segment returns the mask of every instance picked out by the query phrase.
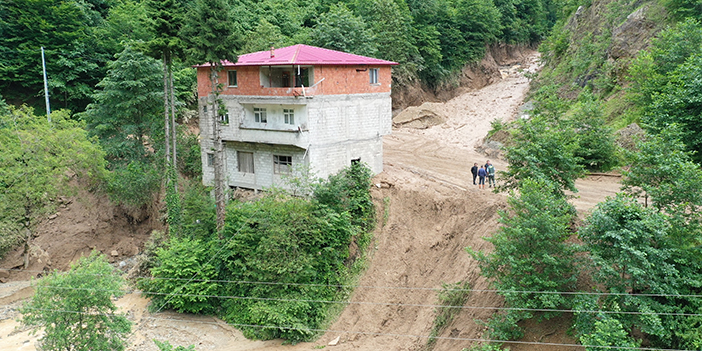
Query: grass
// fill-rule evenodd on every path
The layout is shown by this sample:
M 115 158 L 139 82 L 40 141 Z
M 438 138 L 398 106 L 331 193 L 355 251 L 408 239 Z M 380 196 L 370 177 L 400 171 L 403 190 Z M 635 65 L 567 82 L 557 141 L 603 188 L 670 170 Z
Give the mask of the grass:
M 442 289 L 438 294 L 439 304 L 443 307 L 439 307 L 435 310 L 437 315 L 434 321 L 433 326 L 426 344 L 423 350 L 428 351 L 432 350 L 436 343 L 438 337 L 453 320 L 462 309 L 462 307 L 466 302 L 470 294 L 470 286 L 468 282 L 459 282 L 452 284 L 443 284 Z

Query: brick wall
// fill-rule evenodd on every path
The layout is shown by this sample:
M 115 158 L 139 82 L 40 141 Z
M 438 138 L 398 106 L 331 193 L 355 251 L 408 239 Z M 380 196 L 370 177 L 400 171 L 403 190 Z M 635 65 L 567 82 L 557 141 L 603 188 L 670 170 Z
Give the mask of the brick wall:
M 314 88 L 305 88 L 306 95 L 327 95 L 374 93 L 389 93 L 391 89 L 391 66 L 362 66 L 358 65 L 328 66 L 314 66 L 310 81 L 311 85 L 318 83 Z M 239 67 L 225 67 L 219 74 L 219 82 L 224 85 L 223 95 L 272 96 L 287 96 L 302 95 L 302 88 L 278 88 L 262 87 L 260 77 L 260 66 L 241 66 Z M 197 71 L 198 89 L 198 97 L 206 97 L 211 91 L 211 86 L 209 78 L 210 67 L 199 67 Z M 237 87 L 228 86 L 228 70 L 237 70 Z M 379 70 L 378 84 L 370 84 L 369 71 L 372 67 Z

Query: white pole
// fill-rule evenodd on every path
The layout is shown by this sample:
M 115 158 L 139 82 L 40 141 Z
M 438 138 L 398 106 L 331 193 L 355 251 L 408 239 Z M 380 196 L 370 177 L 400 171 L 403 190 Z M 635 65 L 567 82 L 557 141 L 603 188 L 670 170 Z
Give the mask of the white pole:
M 41 47 L 42 59 L 43 74 L 44 86 L 46 109 L 48 122 L 51 123 L 50 110 L 49 96 L 48 89 L 48 85 L 47 78 L 45 60 L 44 49 L 45 48 Z

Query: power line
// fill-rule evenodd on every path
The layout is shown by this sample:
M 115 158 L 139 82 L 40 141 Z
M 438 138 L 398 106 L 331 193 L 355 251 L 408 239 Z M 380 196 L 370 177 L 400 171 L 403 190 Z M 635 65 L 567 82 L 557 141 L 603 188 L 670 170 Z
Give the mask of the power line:
M 432 308 L 468 309 L 481 310 L 514 311 L 537 312 L 580 313 L 594 313 L 609 314 L 632 315 L 648 315 L 671 316 L 698 317 L 702 317 L 701 313 L 667 312 L 651 312 L 629 311 L 584 310 L 562 309 L 505 307 L 489 306 L 470 306 L 423 304 L 382 302 L 358 301 L 347 301 L 304 299 L 292 299 L 263 297 L 220 295 L 190 294 L 134 291 L 143 294 L 170 297 L 155 313 L 159 312 L 173 297 L 189 297 L 212 298 L 238 300 L 272 301 L 281 302 L 296 302 L 359 305 L 384 306 L 407 307 Z M 57 286 L 42 286 L 46 288 L 66 290 L 99 291 L 122 292 L 124 291 L 118 290 L 87 288 L 63 287 Z
M 226 325 L 242 328 L 242 327 L 275 329 L 304 331 L 318 333 L 338 333 L 379 336 L 406 337 L 428 339 L 483 342 L 516 344 L 549 346 L 589 348 L 596 348 L 624 350 L 659 351 L 693 351 L 695 350 L 675 349 L 669 349 L 638 347 L 616 346 L 585 345 L 561 343 L 535 342 L 487 339 L 452 337 L 448 337 L 421 335 L 371 332 L 308 328 L 300 328 L 281 326 L 276 326 L 266 325 L 266 326 L 236 323 L 226 323 Z M 142 319 L 146 319 L 162 321 L 192 323 L 214 325 L 221 326 L 221 323 L 204 321 L 188 320 L 177 318 L 166 318 L 146 316 L 142 316 Z M 93 313 L 77 311 L 46 309 L 31 309 L 33 310 L 63 313 L 69 313 L 89 315 L 108 315 L 110 314 Z
M 192 282 L 231 283 L 238 284 L 267 285 L 301 286 L 320 287 L 347 288 L 355 289 L 360 288 L 368 289 L 409 290 L 444 291 L 444 290 L 487 293 L 534 294 L 542 294 L 546 295 L 550 294 L 569 295 L 604 296 L 629 296 L 652 297 L 693 298 L 702 298 L 702 294 L 666 294 L 642 293 L 592 292 L 556 291 L 516 290 L 486 289 L 445 288 L 418 287 L 390 286 L 359 285 L 339 284 L 300 283 L 288 282 L 274 282 L 258 281 L 236 280 L 202 279 L 179 278 L 173 277 L 150 277 L 139 276 L 130 279 L 147 280 L 178 280 Z M 40 273 L 48 273 L 45 271 L 0 268 L 0 271 L 10 271 Z M 78 275 L 86 275 L 99 276 L 103 274 L 92 274 L 84 273 Z

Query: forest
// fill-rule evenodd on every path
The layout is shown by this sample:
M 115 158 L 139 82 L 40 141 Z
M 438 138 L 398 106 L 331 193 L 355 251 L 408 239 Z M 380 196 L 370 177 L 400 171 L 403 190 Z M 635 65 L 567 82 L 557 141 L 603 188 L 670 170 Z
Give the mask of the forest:
M 702 137 L 702 7 L 694 0 L 627 1 L 623 0 L 309 0 L 1 0 L 0 5 L 0 257 L 18 246 L 28 251 L 35 225 L 58 205 L 57 198 L 83 187 L 103 193 L 137 219 L 140 212 L 160 207 L 168 233 L 156 233 L 145 249 L 148 259 L 143 266 L 153 278 L 133 282 L 152 298 L 152 309 L 216 315 L 241 327 L 248 338 L 282 338 L 295 342 L 314 339 L 339 311 L 319 301 L 344 299 L 352 292 L 345 288 L 363 269 L 363 256 L 377 219 L 369 193 L 372 178 L 367 168 L 357 164 L 327 179 L 290 179 L 299 196 L 274 188 L 256 201 L 231 201 L 226 208 L 226 221 L 218 226 L 214 201 L 201 183 L 201 154 L 197 136 L 185 127 L 196 115 L 195 74 L 191 65 L 230 59 L 245 53 L 301 43 L 395 61 L 393 89 L 419 81 L 424 89 L 435 90 L 456 85 L 456 72 L 481 60 L 488 46 L 502 44 L 539 47 L 544 69 L 532 79 L 530 117 L 507 123 L 495 122 L 489 136 L 508 135 L 503 152 L 510 167 L 500 175 L 498 191 L 509 193 L 508 208 L 500 213 L 502 226 L 488 240 L 496 248 L 488 253 L 467 249 L 508 306 L 487 322 L 486 340 L 496 341 L 473 349 L 497 349 L 524 336 L 519 322 L 529 318 L 548 319 L 563 313 L 573 313 L 573 335 L 590 351 L 609 346 L 632 348 L 700 349 L 702 345 L 702 171 L 699 166 Z M 578 190 L 574 182 L 588 173 L 613 170 L 622 172 L 622 192 L 600 204 L 582 222 L 568 199 Z M 632 54 L 615 50 L 629 24 L 651 35 L 646 45 Z M 45 49 L 51 112 L 49 121 L 44 105 L 41 48 Z M 616 132 L 635 123 L 642 132 L 625 146 Z M 243 296 L 247 299 L 222 301 L 212 296 Z M 226 285 L 220 281 L 276 283 Z M 30 324 L 42 319 L 27 310 Z M 640 28 L 631 19 L 644 18 Z M 196 272 L 200 277 L 182 284 Z

